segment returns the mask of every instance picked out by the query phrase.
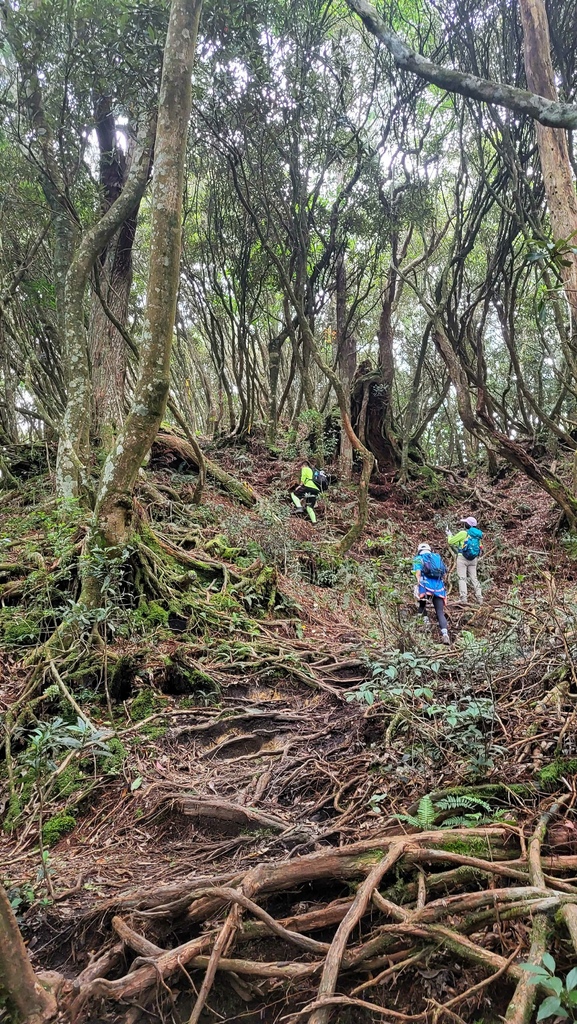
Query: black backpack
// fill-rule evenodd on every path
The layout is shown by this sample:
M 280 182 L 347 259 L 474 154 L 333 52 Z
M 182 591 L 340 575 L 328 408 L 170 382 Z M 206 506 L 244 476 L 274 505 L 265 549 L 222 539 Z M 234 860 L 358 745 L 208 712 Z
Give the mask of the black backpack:
M 329 485 L 329 479 L 327 475 L 323 470 L 319 469 L 314 469 L 313 474 L 313 481 L 316 486 L 322 491 L 326 490 Z

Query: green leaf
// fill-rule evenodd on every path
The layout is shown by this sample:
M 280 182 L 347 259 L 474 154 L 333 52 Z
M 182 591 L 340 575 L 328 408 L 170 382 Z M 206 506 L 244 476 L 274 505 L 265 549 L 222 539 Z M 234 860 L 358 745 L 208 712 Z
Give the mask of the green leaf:
M 136 791 L 137 790 L 141 787 L 143 782 L 143 778 L 139 776 L 132 782 L 130 788 L 132 792 Z
M 538 983 L 540 984 L 542 979 L 549 980 L 550 975 L 540 966 L 528 963 L 524 963 L 519 965 L 520 969 L 532 974 L 538 977 Z
M 566 989 L 570 992 L 577 987 L 577 967 L 571 970 L 568 974 L 566 978 L 565 985 Z
M 556 964 L 555 960 L 550 953 L 547 952 L 542 955 L 542 964 L 551 974 L 555 974 Z
M 539 1008 L 536 1019 L 539 1021 L 551 1016 L 562 1016 L 566 1018 L 568 1015 L 563 1009 L 560 1001 L 557 996 L 548 996 L 543 1002 Z

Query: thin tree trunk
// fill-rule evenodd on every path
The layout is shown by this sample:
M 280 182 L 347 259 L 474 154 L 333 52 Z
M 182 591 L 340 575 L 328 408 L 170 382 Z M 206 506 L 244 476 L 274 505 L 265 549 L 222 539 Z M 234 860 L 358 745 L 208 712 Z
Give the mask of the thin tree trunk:
M 346 269 L 342 252 L 337 259 L 336 272 L 336 332 L 337 366 L 340 379 L 344 390 L 349 418 L 351 413 L 351 387 L 356 369 L 356 342 L 354 336 L 347 329 L 347 298 Z M 353 447 L 344 426 L 341 426 L 339 470 L 341 478 L 346 481 L 350 480 L 352 476 L 353 460 Z
M 78 497 L 81 486 L 85 481 L 85 462 L 88 447 L 91 405 L 91 386 L 87 339 L 84 319 L 86 287 L 90 273 L 99 255 L 118 229 L 139 203 L 147 183 L 154 124 L 150 121 L 143 125 L 138 146 L 126 185 L 119 197 L 104 215 L 83 237 L 77 249 L 67 274 L 65 290 L 65 338 L 68 396 L 59 442 L 56 469 L 56 481 L 59 498 L 70 499 Z
M 124 545 L 129 532 L 132 516 L 132 493 L 139 468 L 155 437 L 166 407 L 170 380 L 170 359 L 175 319 L 180 266 L 182 205 L 185 156 L 192 95 L 192 70 L 202 0 L 172 0 L 163 63 L 153 177 L 150 261 L 143 340 L 138 379 L 131 408 L 116 442 L 107 459 L 102 472 L 95 510 L 95 525 L 89 541 L 89 551 L 101 546 L 114 554 Z M 98 581 L 87 576 L 82 599 L 88 604 L 97 603 L 100 598 Z
M 560 271 L 572 315 L 573 323 L 577 325 L 577 255 L 569 250 L 577 244 L 577 198 L 565 131 L 548 127 L 536 122 L 535 127 L 545 190 L 554 240 L 568 239 L 568 251 L 563 254 L 563 264 Z M 544 0 L 520 0 L 520 10 L 523 29 L 525 70 L 528 85 L 531 90 L 553 101 L 558 100 L 551 57 L 548 20 Z
M 278 407 L 278 388 L 280 371 L 281 355 L 281 349 L 284 338 L 282 334 L 272 339 L 269 343 L 268 348 L 268 365 L 270 396 L 269 405 L 268 440 L 269 444 L 275 444 L 277 437 L 279 408 Z

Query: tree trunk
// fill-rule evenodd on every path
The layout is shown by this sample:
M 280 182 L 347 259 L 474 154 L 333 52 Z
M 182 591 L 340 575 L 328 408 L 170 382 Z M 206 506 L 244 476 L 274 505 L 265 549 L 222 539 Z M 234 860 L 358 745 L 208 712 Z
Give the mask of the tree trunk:
M 138 205 L 147 183 L 153 134 L 153 123 L 149 121 L 142 125 L 138 147 L 125 187 L 120 195 L 104 215 L 82 238 L 67 273 L 65 291 L 65 345 L 67 380 L 67 403 L 60 434 L 56 468 L 56 481 L 59 497 L 65 499 L 77 498 L 85 478 L 85 461 L 88 451 L 91 404 L 91 384 L 86 331 L 84 320 L 86 287 L 90 273 L 99 255 L 121 225 Z
M 567 239 L 569 248 L 577 244 L 577 198 L 569 156 L 566 132 L 560 129 L 548 128 L 536 121 L 537 141 L 553 237 L 555 241 Z M 519 0 L 524 40 L 524 59 L 527 84 L 532 91 L 552 100 L 557 101 L 557 95 L 550 49 L 549 27 L 544 0 Z M 568 250 L 563 256 L 563 262 L 569 265 L 559 267 L 572 315 L 573 324 L 577 324 L 577 255 Z
M 284 338 L 282 333 L 269 341 L 268 350 L 269 395 L 269 409 L 267 435 L 268 442 L 272 445 L 276 444 L 277 436 L 279 411 L 278 406 L 278 388 L 280 372 L 281 356 L 281 349 Z
M 394 370 L 392 312 L 396 289 L 396 272 L 391 268 L 382 299 L 382 303 L 378 334 L 379 358 L 379 365 L 382 375 L 385 403 L 385 422 L 383 426 L 388 437 L 392 427 L 392 395 L 394 380 Z
M 342 252 L 337 259 L 336 274 L 336 332 L 337 368 L 347 402 L 347 409 L 349 417 L 351 413 L 351 388 L 356 369 L 357 356 L 356 347 L 356 339 L 347 329 L 347 318 L 346 269 Z M 341 478 L 346 481 L 350 480 L 352 476 L 353 460 L 353 447 L 344 425 L 341 428 L 339 470 Z
M 114 555 L 126 543 L 132 518 L 132 493 L 140 465 L 152 444 L 165 411 L 170 381 L 170 359 L 175 319 L 180 266 L 182 201 L 186 146 L 192 94 L 191 76 L 202 0 L 172 0 L 163 62 L 153 176 L 150 259 L 144 328 L 138 379 L 130 411 L 102 471 L 95 511 L 95 525 L 89 540 L 89 551 L 101 547 Z M 98 581 L 87 575 L 82 598 L 89 605 L 100 600 Z
M 43 988 L 33 972 L 18 926 L 4 887 L 0 883 L 0 992 L 6 993 L 18 1016 L 26 1024 L 41 1024 L 55 1016 L 57 1011 L 55 998 L 47 990 Z
M 125 383 L 127 364 L 127 351 L 126 344 L 106 312 L 103 302 L 122 325 L 126 325 L 132 277 L 132 251 L 138 213 L 138 206 L 126 220 L 98 260 L 96 289 L 92 296 L 88 341 L 91 367 L 93 408 L 91 432 L 109 449 L 123 422 L 125 409 Z M 115 119 L 110 108 L 110 97 L 100 96 L 96 104 L 96 129 L 100 150 L 100 184 L 102 192 L 102 213 L 105 213 L 122 192 L 132 156 L 131 146 L 126 156 L 117 144 Z

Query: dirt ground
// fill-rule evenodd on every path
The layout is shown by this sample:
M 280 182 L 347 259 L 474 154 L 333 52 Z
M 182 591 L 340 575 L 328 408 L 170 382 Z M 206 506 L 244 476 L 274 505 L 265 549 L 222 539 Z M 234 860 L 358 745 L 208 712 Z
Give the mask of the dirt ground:
M 111 997 L 106 985 L 145 971 L 147 958 L 111 923 L 119 917 L 158 949 L 171 950 L 222 930 L 225 896 L 201 913 L 202 891 L 247 884 L 248 872 L 286 865 L 287 884 L 265 889 L 259 904 L 277 922 L 321 912 L 318 927 L 301 932 L 330 947 L 340 917 L 338 904 L 357 894 L 366 868 L 327 869 L 290 883 L 292 867 L 311 857 L 386 849 L 391 837 L 419 838 L 420 830 L 396 815 L 416 815 L 423 794 L 493 786 L 492 821 L 456 826 L 465 869 L 478 831 L 482 858 L 522 864 L 537 818 L 560 794 L 563 804 L 542 846 L 542 864 L 561 880 L 561 891 L 577 893 L 570 874 L 577 865 L 577 832 L 572 815 L 577 765 L 547 783 L 542 768 L 577 757 L 574 726 L 573 609 L 576 565 L 555 533 L 559 516 L 548 500 L 512 473 L 493 483 L 448 476 L 443 488 L 381 480 L 371 500 L 368 530 L 347 561 L 336 564 L 328 552 L 329 539 L 343 531 L 356 513 L 354 490 L 334 485 L 320 504 L 317 527 L 290 511 L 286 496 L 299 464 L 275 460 L 256 442 L 247 451 L 218 454 L 225 469 L 248 479 L 266 504 L 248 510 L 209 486 L 201 529 L 205 543 L 222 534 L 238 549 L 251 541 L 276 560 L 279 586 L 291 610 L 254 621 L 253 633 L 234 629 L 211 637 L 161 631 L 142 649 L 131 639 L 110 643 L 113 656 L 139 656 L 139 670 L 124 698 L 115 703 L 114 734 L 124 750 L 114 773 L 97 756 L 83 766 L 82 796 L 65 804 L 77 824 L 47 851 L 47 884 L 39 855 L 37 822 L 32 814 L 1 840 L 0 862 L 36 970 L 57 970 L 71 982 L 80 976 L 93 989 L 73 1010 L 83 1020 L 188 1021 L 203 979 L 202 951 L 191 968 L 161 973 L 134 996 Z M 334 1004 L 335 1021 L 430 1019 L 435 1007 L 467 993 L 483 976 L 473 958 L 443 942 L 439 933 L 425 942 L 426 956 L 397 972 L 393 965 L 420 952 L 417 938 L 388 947 L 381 966 L 345 971 L 335 991 L 345 998 L 369 981 L 365 1005 Z M 221 956 L 277 966 L 277 974 L 264 979 L 236 968 L 219 969 L 200 1021 L 278 1021 L 316 1000 L 319 949 L 301 950 L 260 922 L 261 933 L 235 925 L 236 945 L 224 943 Z M 419 541 L 427 540 L 448 556 L 443 529 L 474 513 L 486 535 L 481 574 L 485 596 L 483 608 L 456 608 L 453 575 L 447 607 L 453 646 L 441 649 L 434 631 L 426 636 L 414 613 L 410 560 Z M 532 916 L 500 920 L 497 915 L 470 933 L 498 971 L 502 958 L 527 956 Z M 451 876 L 442 886 L 433 876 L 452 867 L 432 860 L 426 869 L 427 905 L 442 895 L 474 901 L 489 887 L 518 884 L 492 875 Z M 511 972 L 459 1003 L 457 1020 L 495 1022 L 504 1011 L 516 985 Z M 159 683 L 164 665 L 182 656 L 219 689 L 194 699 Z M 0 700 L 6 710 L 27 686 L 29 670 L 14 652 L 3 654 Z M 381 891 L 402 916 L 422 873 L 396 866 Z M 391 665 L 399 668 L 391 700 L 369 702 L 350 697 Z M 383 907 L 362 914 L 347 940 L 353 950 L 382 936 Z M 492 707 L 490 717 L 456 723 L 453 740 L 446 721 L 452 707 L 462 716 L 464 696 Z M 102 687 L 93 701 L 78 695 L 95 727 L 111 728 Z M 188 485 L 174 467 L 157 465 L 148 473 L 156 485 L 179 489 Z M 574 955 L 564 931 L 553 942 L 561 966 Z M 173 538 L 169 509 L 151 510 L 152 522 Z M 155 692 L 148 708 L 135 717 L 135 702 L 145 690 Z M 459 909 L 442 926 L 460 932 Z M 401 657 L 409 651 L 418 661 L 411 675 Z M 283 963 L 303 973 L 281 976 Z M 380 984 L 371 981 L 384 968 L 390 973 Z M 445 717 L 431 713 L 433 683 L 434 699 Z M 474 746 L 479 759 L 473 771 L 470 754 Z

